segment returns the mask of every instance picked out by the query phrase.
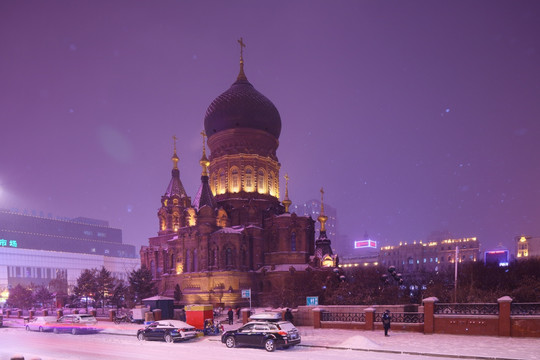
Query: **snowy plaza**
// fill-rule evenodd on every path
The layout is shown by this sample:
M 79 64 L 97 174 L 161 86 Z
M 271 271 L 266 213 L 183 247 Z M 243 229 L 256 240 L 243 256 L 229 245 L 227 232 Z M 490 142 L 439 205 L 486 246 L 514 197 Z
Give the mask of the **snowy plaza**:
M 187 358 L 200 359 L 221 359 L 225 358 L 244 359 L 262 358 L 267 359 L 316 359 L 322 357 L 328 359 L 433 359 L 448 358 L 477 359 L 540 359 L 540 340 L 535 338 L 518 338 L 450 335 L 425 335 L 421 333 L 390 331 L 390 337 L 384 337 L 383 331 L 370 331 L 323 329 L 314 329 L 310 327 L 299 327 L 302 338 L 301 345 L 285 350 L 277 350 L 271 354 L 262 349 L 252 348 L 239 348 L 229 349 L 220 342 L 219 336 L 207 336 L 184 342 L 169 344 L 162 342 L 139 342 L 136 338 L 136 332 L 143 325 L 131 324 L 122 324 L 118 325 L 105 321 L 100 321 L 103 330 L 97 334 L 80 335 L 27 332 L 21 319 L 7 319 L 5 328 L 0 328 L 1 343 L 0 350 L 0 360 L 9 359 L 15 355 L 22 355 L 26 359 L 54 359 L 58 360 L 73 359 L 183 359 Z M 225 330 L 241 326 L 237 323 L 233 325 L 225 325 Z

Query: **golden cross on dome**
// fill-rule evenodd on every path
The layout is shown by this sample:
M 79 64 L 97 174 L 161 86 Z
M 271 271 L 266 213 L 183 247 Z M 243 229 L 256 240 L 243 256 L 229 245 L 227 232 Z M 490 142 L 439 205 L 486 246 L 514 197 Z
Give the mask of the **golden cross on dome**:
M 205 139 L 207 136 L 205 132 L 205 130 L 202 130 L 200 134 L 202 135 L 203 139 L 203 152 L 205 148 Z
M 175 154 L 176 152 L 176 142 L 178 139 L 174 134 L 172 138 L 173 138 L 174 150 Z
M 321 195 L 321 215 L 325 214 L 324 213 L 324 201 L 323 199 L 324 195 L 324 191 L 322 187 L 321 187 L 320 191 Z
M 241 54 L 240 55 L 241 60 L 243 60 L 243 48 L 247 47 L 246 46 L 244 42 L 243 43 L 243 39 L 242 37 L 238 40 L 237 40 L 240 45 Z

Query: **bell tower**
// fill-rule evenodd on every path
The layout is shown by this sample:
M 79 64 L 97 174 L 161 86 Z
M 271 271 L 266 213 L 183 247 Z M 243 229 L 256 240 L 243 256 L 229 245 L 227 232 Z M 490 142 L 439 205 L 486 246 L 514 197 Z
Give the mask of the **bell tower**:
M 161 207 L 158 212 L 159 226 L 158 234 L 163 235 L 177 232 L 182 227 L 186 226 L 186 217 L 184 213 L 185 209 L 191 206 L 191 200 L 187 195 L 180 178 L 180 173 L 178 167 L 179 158 L 176 149 L 177 136 L 173 136 L 174 151 L 171 159 L 173 163 L 173 168 L 171 174 L 171 179 L 165 193 L 161 198 Z

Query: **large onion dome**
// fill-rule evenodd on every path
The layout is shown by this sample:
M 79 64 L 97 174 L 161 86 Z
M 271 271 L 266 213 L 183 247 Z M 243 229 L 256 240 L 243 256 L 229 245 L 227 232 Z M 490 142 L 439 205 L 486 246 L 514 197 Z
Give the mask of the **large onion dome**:
M 272 102 L 266 97 L 255 89 L 245 76 L 242 67 L 237 80 L 229 89 L 220 95 L 211 103 L 206 112 L 204 124 L 206 133 L 209 137 L 218 132 L 229 129 L 238 128 L 249 128 L 262 130 L 269 133 L 278 139 L 281 131 L 281 119 L 278 111 Z

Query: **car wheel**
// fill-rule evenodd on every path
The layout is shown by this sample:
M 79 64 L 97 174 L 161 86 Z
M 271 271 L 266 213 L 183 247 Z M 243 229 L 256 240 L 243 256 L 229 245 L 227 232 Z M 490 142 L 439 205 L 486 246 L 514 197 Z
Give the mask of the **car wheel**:
M 43 327 L 40 326 L 38 329 L 39 332 L 43 332 Z
M 273 339 L 267 339 L 264 344 L 265 348 L 268 352 L 271 352 L 275 350 L 275 343 Z
M 59 332 L 58 328 L 54 328 L 53 330 L 54 334 L 59 334 Z
M 137 334 L 137 339 L 140 341 L 145 341 L 145 338 L 143 333 L 141 332 Z
M 25 327 L 26 331 L 30 331 L 30 329 L 28 325 L 26 326 Z
M 228 348 L 232 348 L 236 345 L 234 337 L 230 336 L 226 338 L 225 343 Z
M 174 341 L 172 336 L 171 335 L 167 333 L 168 334 L 165 334 L 164 338 L 165 342 L 170 343 L 172 343 Z
M 77 335 L 78 333 L 77 329 L 73 328 L 71 331 L 71 332 L 73 335 Z

